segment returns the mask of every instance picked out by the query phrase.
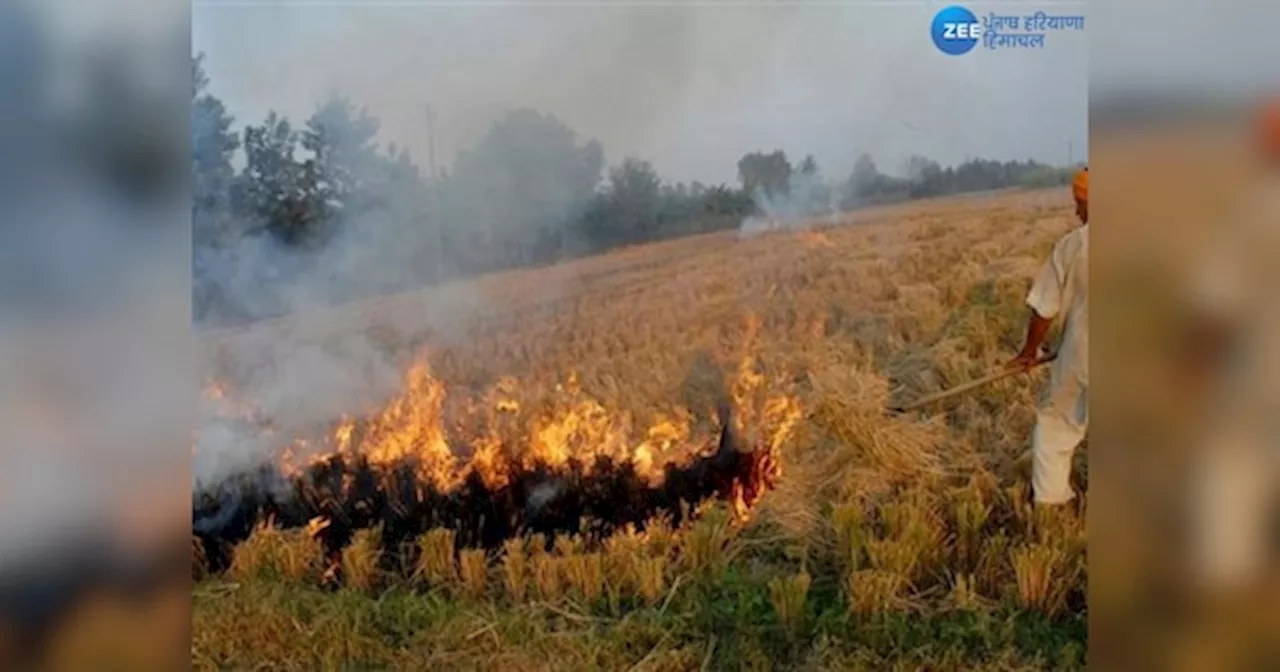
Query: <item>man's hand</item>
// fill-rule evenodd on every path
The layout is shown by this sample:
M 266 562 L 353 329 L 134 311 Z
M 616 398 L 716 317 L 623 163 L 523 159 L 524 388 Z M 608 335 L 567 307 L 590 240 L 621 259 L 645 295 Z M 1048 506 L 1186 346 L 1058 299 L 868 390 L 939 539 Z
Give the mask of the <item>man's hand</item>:
M 1040 360 L 1040 353 L 1034 350 L 1030 351 L 1025 349 L 1009 362 L 1005 367 L 1011 369 L 1028 370 L 1034 367 Z
M 1027 327 L 1025 343 L 1020 353 L 1007 364 L 1008 368 L 1026 370 L 1031 368 L 1040 361 L 1040 351 L 1046 340 L 1052 321 L 1040 316 L 1033 310 L 1030 314 Z

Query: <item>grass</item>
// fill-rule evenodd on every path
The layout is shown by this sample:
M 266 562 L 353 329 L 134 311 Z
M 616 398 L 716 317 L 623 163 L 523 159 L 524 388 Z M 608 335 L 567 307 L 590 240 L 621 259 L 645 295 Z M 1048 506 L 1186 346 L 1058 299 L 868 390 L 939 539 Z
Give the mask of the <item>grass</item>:
M 447 444 L 472 444 L 524 432 L 530 451 L 563 445 L 586 451 L 642 443 L 653 456 L 669 456 L 686 437 L 705 430 L 721 381 L 731 381 L 746 431 L 762 441 L 781 436 L 782 478 L 744 524 L 719 504 L 679 530 L 660 525 L 616 536 L 599 549 L 562 538 L 548 551 L 542 540 L 512 540 L 498 559 L 457 548 L 447 531 L 424 534 L 415 566 L 388 572 L 376 560 L 377 530 L 363 533 L 343 555 L 344 587 L 322 588 L 316 547 L 303 535 L 261 529 L 243 546 L 230 573 L 194 584 L 191 654 L 195 669 L 874 669 L 1080 669 L 1086 649 L 1084 504 L 1062 511 L 1036 512 L 1012 464 L 1028 443 L 1041 375 L 1011 378 L 919 413 L 891 417 L 883 408 L 982 374 L 1014 354 L 1025 314 L 1021 299 L 1049 244 L 1069 226 L 1073 212 L 1065 189 L 897 205 L 856 214 L 856 225 L 739 241 L 723 233 L 639 247 L 550 269 L 518 271 L 482 279 L 471 287 L 488 311 L 457 318 L 470 327 L 465 337 L 434 342 L 404 316 L 432 297 L 406 294 L 335 311 L 334 330 L 349 324 L 375 329 L 384 348 L 407 353 L 430 343 L 430 370 L 448 394 L 422 389 L 423 404 L 383 416 L 404 419 L 423 407 L 453 420 L 441 423 Z M 440 445 L 435 436 L 418 428 L 407 445 Z M 789 420 L 782 399 L 793 399 L 802 414 Z M 787 431 L 758 432 L 790 421 Z

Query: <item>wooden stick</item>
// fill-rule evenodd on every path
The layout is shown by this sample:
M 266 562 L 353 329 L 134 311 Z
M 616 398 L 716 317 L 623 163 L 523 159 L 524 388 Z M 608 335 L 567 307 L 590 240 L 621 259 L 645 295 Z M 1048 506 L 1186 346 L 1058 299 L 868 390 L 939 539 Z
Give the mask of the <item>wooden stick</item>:
M 1054 353 L 1042 358 L 1027 368 L 1011 368 L 996 372 L 975 380 L 964 383 L 948 390 L 928 395 L 906 405 L 890 407 L 891 412 L 900 413 L 916 409 L 960 394 L 1019 373 L 1030 371 L 1055 360 L 1058 354 Z

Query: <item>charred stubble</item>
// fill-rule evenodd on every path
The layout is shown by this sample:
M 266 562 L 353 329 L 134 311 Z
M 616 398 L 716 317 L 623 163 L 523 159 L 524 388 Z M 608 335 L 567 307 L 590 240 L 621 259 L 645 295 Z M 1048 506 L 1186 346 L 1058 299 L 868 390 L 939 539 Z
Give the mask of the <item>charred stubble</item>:
M 716 450 L 682 464 L 667 464 L 659 485 L 652 485 L 636 471 L 635 464 L 599 455 L 591 464 L 572 458 L 558 468 L 539 461 L 528 468 L 513 462 L 508 464 L 499 485 L 492 485 L 477 471 L 470 471 L 459 486 L 444 491 L 424 476 L 418 460 L 410 458 L 387 464 L 374 464 L 361 455 L 334 454 L 291 478 L 270 467 L 227 482 L 193 502 L 194 573 L 221 573 L 230 566 L 235 546 L 249 537 L 255 527 L 266 522 L 285 529 L 302 529 L 318 518 L 327 523 L 315 533 L 325 555 L 328 577 L 339 579 L 342 552 L 357 530 L 381 527 L 381 561 L 385 567 L 413 567 L 416 537 L 440 527 L 455 532 L 455 549 L 480 548 L 494 555 L 512 538 L 542 533 L 550 549 L 558 535 L 579 535 L 594 545 L 628 525 L 642 531 L 649 520 L 662 515 L 678 526 L 702 503 L 713 498 L 730 501 L 739 512 L 751 508 L 775 483 L 778 473 L 776 458 L 765 449 L 743 450 L 725 412 Z

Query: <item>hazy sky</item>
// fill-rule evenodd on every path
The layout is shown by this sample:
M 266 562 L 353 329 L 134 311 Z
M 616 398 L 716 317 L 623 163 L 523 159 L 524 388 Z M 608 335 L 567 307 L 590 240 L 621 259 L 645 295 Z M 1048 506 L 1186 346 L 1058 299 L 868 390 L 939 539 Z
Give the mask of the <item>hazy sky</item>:
M 193 50 L 204 52 L 213 92 L 226 102 L 240 124 L 260 122 L 271 108 L 300 123 L 328 94 L 344 91 L 383 122 L 383 139 L 408 146 L 421 166 L 427 167 L 426 105 L 436 108 L 436 158 L 441 167 L 476 140 L 503 108 L 525 106 L 554 114 L 582 136 L 600 139 L 611 164 L 630 154 L 650 160 L 665 179 L 735 182 L 737 160 L 747 150 L 783 148 L 794 161 L 811 152 L 829 177 L 843 178 L 863 150 L 892 172 L 914 152 L 951 164 L 971 157 L 1030 158 L 1059 163 L 1084 158 L 1087 149 L 1088 31 L 1050 33 L 1046 48 L 990 51 L 980 48 L 958 58 L 939 53 L 929 38 L 931 17 L 948 2 L 851 2 L 788 6 L 759 2 L 726 4 L 632 3 L 604 7 L 568 2 L 534 7 L 492 2 L 452 3 L 385 1 L 275 3 L 204 0 L 193 7 Z M 1086 4 L 970 3 L 979 16 L 992 9 L 1020 15 L 1041 6 L 1060 14 L 1084 14 Z

